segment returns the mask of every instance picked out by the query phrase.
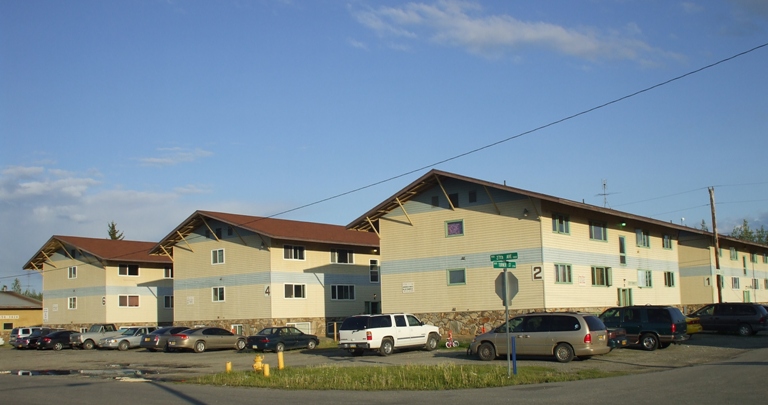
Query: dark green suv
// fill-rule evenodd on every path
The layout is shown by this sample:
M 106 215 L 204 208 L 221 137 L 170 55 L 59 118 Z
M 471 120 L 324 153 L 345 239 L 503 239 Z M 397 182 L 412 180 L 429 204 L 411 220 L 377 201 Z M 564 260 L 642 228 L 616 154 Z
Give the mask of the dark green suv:
M 686 318 L 678 308 L 667 306 L 628 306 L 611 308 L 604 311 L 599 317 L 608 328 L 622 328 L 626 330 L 628 341 L 632 344 L 640 345 L 643 349 L 651 351 L 659 348 L 665 348 L 673 343 L 679 343 L 688 339 Z

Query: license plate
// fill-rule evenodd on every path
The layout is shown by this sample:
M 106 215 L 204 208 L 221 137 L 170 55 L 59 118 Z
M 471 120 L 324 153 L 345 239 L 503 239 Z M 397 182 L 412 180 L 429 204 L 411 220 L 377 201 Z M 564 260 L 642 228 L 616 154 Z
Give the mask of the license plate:
M 151 339 L 149 338 L 145 338 L 144 340 L 145 342 L 149 342 Z
M 171 346 L 173 346 L 177 343 L 173 341 L 171 341 L 167 343 Z
M 252 348 L 254 349 L 258 349 L 258 345 L 253 345 Z
M 622 341 L 622 346 L 626 346 L 627 345 L 627 341 Z
M 598 340 L 601 341 L 605 340 L 606 336 L 604 335 L 600 335 L 599 337 L 598 335 Z

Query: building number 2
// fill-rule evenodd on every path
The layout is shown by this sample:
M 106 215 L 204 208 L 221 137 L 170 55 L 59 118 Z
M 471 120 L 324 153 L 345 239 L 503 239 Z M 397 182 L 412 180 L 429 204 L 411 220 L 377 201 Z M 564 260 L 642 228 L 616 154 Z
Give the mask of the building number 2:
M 543 276 L 541 267 L 535 266 L 537 267 L 533 267 L 532 272 L 532 280 L 543 280 Z

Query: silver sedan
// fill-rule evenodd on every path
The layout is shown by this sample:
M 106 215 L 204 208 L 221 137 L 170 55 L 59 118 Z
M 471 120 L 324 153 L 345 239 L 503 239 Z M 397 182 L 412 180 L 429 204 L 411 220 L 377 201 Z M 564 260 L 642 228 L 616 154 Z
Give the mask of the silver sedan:
M 189 329 L 170 336 L 168 339 L 168 348 L 172 350 L 192 350 L 197 353 L 201 353 L 209 349 L 227 349 L 232 348 L 238 350 L 244 349 L 246 345 L 246 337 L 242 335 L 238 335 L 224 329 L 216 327 L 201 327 L 199 328 Z

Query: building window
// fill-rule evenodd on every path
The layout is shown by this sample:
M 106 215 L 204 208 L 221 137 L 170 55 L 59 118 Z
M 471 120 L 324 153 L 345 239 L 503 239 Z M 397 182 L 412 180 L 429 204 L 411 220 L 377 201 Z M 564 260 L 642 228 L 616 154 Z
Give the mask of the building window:
M 636 245 L 639 247 L 650 247 L 650 239 L 649 232 L 646 230 L 640 229 L 636 229 Z
M 743 264 L 743 274 L 746 275 L 747 275 L 747 258 L 745 254 L 742 258 Z
M 222 287 L 213 287 L 212 290 L 212 301 L 215 302 L 224 302 L 225 300 L 225 287 L 221 286 Z
M 731 247 L 730 250 L 730 260 L 734 261 L 738 260 L 738 255 L 736 249 L 733 247 Z
M 757 254 L 755 253 L 751 253 L 750 256 L 750 260 L 752 263 L 756 263 L 758 262 L 757 258 Z
M 454 194 L 449 194 L 449 199 L 454 209 L 455 208 L 459 208 L 459 194 L 457 193 L 452 193 Z
M 768 264 L 768 253 L 764 253 L 763 256 L 763 263 L 764 263 Z
M 556 270 L 555 279 L 555 283 L 568 283 L 568 284 L 572 283 L 572 274 L 571 265 L 567 264 L 555 264 L 555 272 Z
M 672 249 L 672 240 L 670 235 L 663 235 L 663 248 L 666 249 Z
M 652 287 L 652 271 L 648 270 L 638 270 L 638 279 L 637 283 L 640 288 L 648 288 Z
M 13 323 L 3 323 L 3 330 L 12 330 L 13 328 Z
M 331 300 L 355 300 L 355 290 L 354 285 L 331 285 Z
M 432 196 L 431 199 L 431 206 L 434 207 L 438 207 L 439 205 L 439 197 L 437 196 Z
M 119 307 L 139 307 L 139 296 L 137 295 L 119 295 L 118 298 L 118 303 Z
M 666 272 L 664 273 L 665 277 L 665 286 L 668 287 L 675 287 L 674 274 L 673 272 Z
M 565 215 L 554 214 L 552 220 L 552 231 L 556 233 L 565 234 L 569 234 L 569 217 Z
M 752 280 L 752 289 L 756 289 L 755 290 L 759 289 L 759 284 L 758 279 L 754 278 Z
M 68 309 L 72 310 L 77 309 L 77 297 L 68 297 Z
M 172 279 L 173 277 L 173 268 L 172 266 L 168 266 L 164 268 L 164 273 L 163 277 L 167 279 Z
M 466 273 L 465 269 L 448 269 L 447 272 L 448 285 L 466 285 Z
M 68 268 L 68 277 L 69 279 L 73 279 L 77 278 L 77 268 L 76 266 L 72 266 Z
M 231 332 L 237 335 L 243 335 L 243 325 L 241 324 L 234 324 L 232 325 L 231 326 Z
M 452 221 L 445 221 L 445 227 L 446 237 L 456 236 L 460 236 L 464 235 L 463 220 L 456 220 Z
M 594 266 L 591 268 L 592 278 L 592 286 L 612 286 L 612 276 L 610 267 L 598 267 Z
M 354 263 L 353 255 L 353 251 L 348 249 L 331 249 L 331 263 L 335 263 L 350 264 Z
M 589 227 L 590 235 L 590 239 L 592 240 L 607 241 L 607 234 L 606 225 L 604 222 L 600 222 L 590 221 L 590 229 Z
M 369 269 L 369 279 L 370 283 L 379 283 L 379 277 L 380 273 L 378 264 L 378 260 L 372 260 L 374 259 L 370 260 Z
M 732 289 L 739 289 L 740 287 L 740 281 L 739 277 L 732 277 Z
M 224 249 L 215 249 L 211 251 L 211 263 L 214 265 L 219 264 L 223 264 L 225 261 Z
M 627 264 L 626 245 L 625 241 L 625 237 L 621 236 L 619 238 L 620 264 L 625 265 Z
M 764 289 L 767 289 L 768 291 L 768 278 L 766 279 L 764 279 Z
M 168 296 L 164 296 L 163 298 L 164 304 L 164 308 L 167 309 L 173 309 L 174 307 L 174 296 L 172 295 Z
M 302 246 L 284 245 L 284 259 L 289 260 L 305 260 L 305 248 Z
M 475 191 L 470 191 L 468 197 L 469 203 L 473 203 L 477 202 L 477 192 Z
M 233 236 L 234 232 L 234 231 L 233 227 L 229 226 L 227 230 L 227 235 L 229 236 Z
M 122 276 L 133 276 L 131 277 L 139 276 L 139 266 L 137 265 L 129 265 L 121 264 L 117 267 L 119 267 L 119 275 Z
M 306 298 L 305 291 L 305 284 L 285 284 L 285 298 L 291 299 Z

